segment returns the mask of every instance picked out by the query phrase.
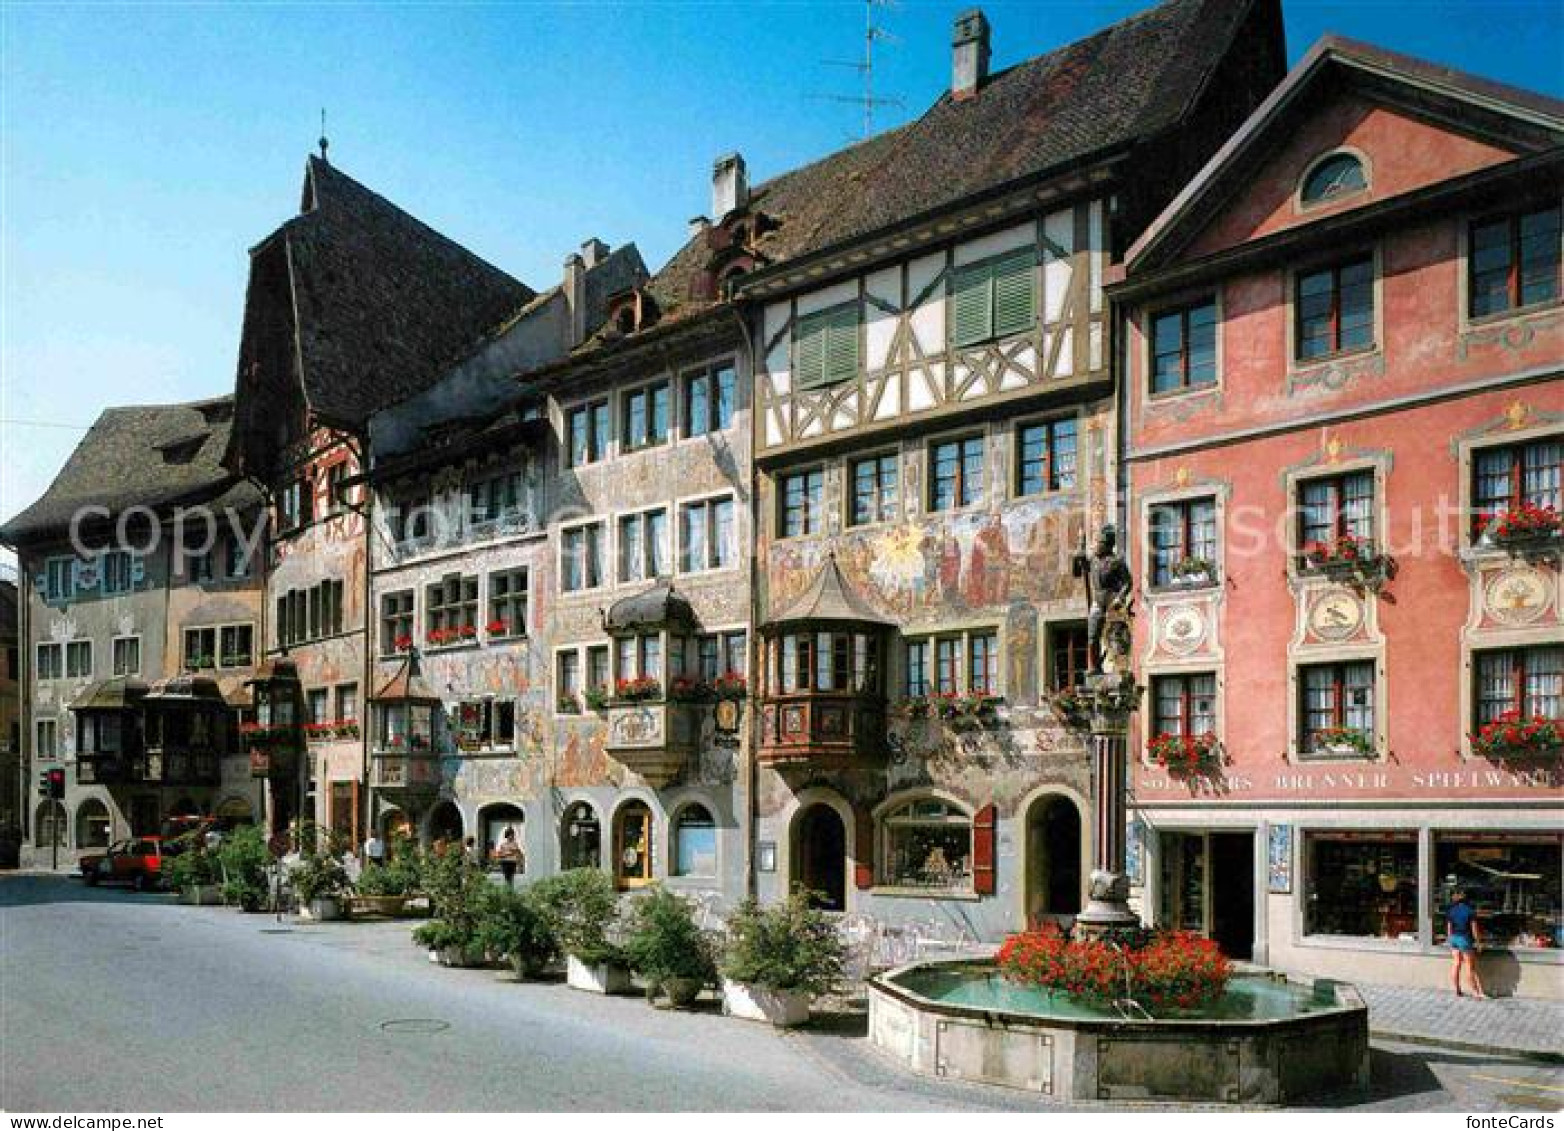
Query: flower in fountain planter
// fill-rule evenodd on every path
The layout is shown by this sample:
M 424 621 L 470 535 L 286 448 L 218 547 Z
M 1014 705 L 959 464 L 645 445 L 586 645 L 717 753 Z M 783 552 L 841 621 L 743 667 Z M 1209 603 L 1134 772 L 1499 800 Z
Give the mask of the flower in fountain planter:
M 1163 732 L 1148 741 L 1148 754 L 1155 764 L 1165 767 L 1171 772 L 1192 774 L 1208 771 L 1220 765 L 1219 745 L 1216 736 L 1208 732 L 1194 735 L 1178 735 Z
M 1469 736 L 1473 752 L 1481 756 L 1499 758 L 1555 757 L 1564 752 L 1564 720 L 1555 720 L 1541 715 L 1525 716 L 1520 711 L 1512 710 L 1502 714 Z
M 1173 931 L 1148 932 L 1118 945 L 1099 939 L 1071 939 L 1053 925 L 1011 936 L 1001 947 L 995 960 L 1007 980 L 1035 986 L 1091 1004 L 1104 1005 L 1128 996 L 1153 1011 L 1198 1009 L 1222 997 L 1233 968 L 1216 943 L 1189 932 Z

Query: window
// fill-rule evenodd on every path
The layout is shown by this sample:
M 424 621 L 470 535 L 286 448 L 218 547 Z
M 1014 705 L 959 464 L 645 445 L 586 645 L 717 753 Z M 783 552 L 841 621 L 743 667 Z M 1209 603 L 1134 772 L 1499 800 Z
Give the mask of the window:
M 556 687 L 557 703 L 560 713 L 578 713 L 580 709 L 581 681 L 581 660 L 579 652 L 575 650 L 558 652 L 556 659 Z
M 317 688 L 308 690 L 306 697 L 306 723 L 317 728 L 322 727 L 331 721 L 329 717 L 330 697 L 329 689 Z
M 636 635 L 624 636 L 615 639 L 616 657 L 616 678 L 621 681 L 639 678 L 661 680 L 663 674 L 661 636 L 655 632 Z
M 340 580 L 325 580 L 307 589 L 291 590 L 277 598 L 277 646 L 284 647 L 342 633 L 344 581 Z
M 39 759 L 55 759 L 59 757 L 58 736 L 58 725 L 56 719 L 39 719 L 36 723 L 36 732 L 35 757 Z
M 456 741 L 459 748 L 466 751 L 488 748 L 508 749 L 514 745 L 516 713 L 514 701 L 485 698 L 464 701 L 458 704 L 456 712 Z
M 1306 899 L 1304 928 L 1305 934 L 1416 940 L 1418 852 L 1416 831 L 1400 832 L 1357 832 L 1305 833 L 1304 841 Z
M 1325 757 L 1371 757 L 1375 747 L 1375 665 L 1371 660 L 1306 666 L 1300 669 L 1301 702 L 1299 746 L 1300 754 Z
M 920 698 L 929 695 L 929 656 L 930 642 L 926 640 L 907 640 L 904 646 L 904 693 L 909 698 Z
M 112 676 L 134 676 L 140 674 L 140 637 L 115 637 L 111 642 Z
M 969 694 L 994 696 L 998 691 L 998 647 L 997 632 L 973 632 L 967 636 L 967 673 L 966 688 Z
M 520 471 L 513 471 L 476 482 L 469 487 L 468 494 L 469 522 L 474 526 L 516 516 L 520 513 L 522 500 L 522 476 Z
M 562 534 L 561 547 L 561 589 L 567 593 L 602 586 L 603 526 L 600 522 L 565 529 Z
M 73 594 L 75 561 L 69 557 L 49 558 L 45 563 L 44 580 L 45 602 L 56 603 L 68 600 Z
M 891 811 L 882 820 L 884 852 L 881 873 L 892 887 L 971 891 L 973 886 L 972 864 L 973 830 L 971 817 L 953 804 L 935 798 L 910 802 Z
M 671 573 L 668 561 L 667 512 L 664 508 L 621 517 L 618 526 L 619 580 L 625 582 L 653 579 Z
M 215 557 L 212 548 L 199 553 L 191 553 L 187 555 L 185 568 L 188 582 L 202 584 L 210 583 L 214 579 Z
M 1546 209 L 1483 220 L 1471 225 L 1468 270 L 1470 317 L 1479 318 L 1533 305 L 1556 301 L 1560 295 L 1561 210 L 1557 205 Z
M 1533 647 L 1481 652 L 1476 655 L 1477 680 L 1475 721 L 1479 728 L 1513 712 L 1525 718 L 1541 717 L 1556 720 L 1564 719 L 1564 647 L 1554 646 Z
M 462 641 L 475 639 L 477 634 L 478 578 L 474 575 L 448 574 L 439 581 L 427 586 L 425 594 L 425 623 L 426 643 L 435 646 L 458 643 Z
M 1345 541 L 1367 544 L 1371 549 L 1374 533 L 1374 478 L 1372 472 L 1367 470 L 1336 476 L 1304 480 L 1298 488 L 1300 552 L 1307 556 L 1330 555 Z
M 78 729 L 77 754 L 95 754 L 116 755 L 121 752 L 125 729 L 123 719 L 119 714 L 110 712 L 91 712 L 81 714 Z M 168 729 L 168 720 L 162 725 Z
M 1301 205 L 1320 204 L 1364 190 L 1367 186 L 1366 175 L 1361 161 L 1351 154 L 1339 153 L 1327 157 L 1313 166 L 1302 181 L 1299 197 Z
M 695 373 L 685 377 L 684 419 L 686 436 L 697 436 L 729 428 L 733 421 L 736 393 L 736 376 L 733 367 L 724 365 L 713 370 Z
M 92 642 L 88 640 L 67 641 L 65 648 L 66 677 L 74 679 L 90 678 L 93 670 L 92 653 Z
M 325 468 L 325 514 L 329 516 L 341 513 L 347 509 L 347 502 L 342 484 L 348 475 L 349 467 L 347 460 L 343 459 L 333 463 Z
M 849 524 L 854 526 L 893 521 L 897 519 L 899 465 L 896 453 L 890 453 L 855 461 L 851 466 L 853 487 L 850 506 Z
M 1037 321 L 1035 274 L 1036 255 L 1032 248 L 1025 248 L 979 263 L 957 269 L 953 275 L 951 291 L 951 341 L 954 346 L 963 346 L 1030 331 Z
M 612 683 L 609 662 L 609 648 L 605 645 L 591 645 L 587 650 L 586 688 L 606 694 L 610 691 Z
M 1151 393 L 1155 395 L 1172 393 L 1213 386 L 1216 382 L 1216 308 L 1214 299 L 1208 298 L 1194 304 L 1154 315 L 1151 322 L 1152 354 Z
M 709 684 L 726 675 L 744 676 L 746 669 L 746 633 L 741 630 L 699 636 L 696 641 L 696 677 Z
M 1048 668 L 1048 686 L 1055 692 L 1082 685 L 1089 666 L 1089 657 L 1087 627 L 1085 622 L 1050 623 L 1047 630 Z
M 608 400 L 602 399 L 571 409 L 567 414 L 568 446 L 567 450 L 568 466 L 575 467 L 597 462 L 606 456 L 610 430 Z
M 1502 515 L 1525 504 L 1564 510 L 1564 439 L 1554 436 L 1523 444 L 1481 448 L 1474 453 L 1472 502 L 1474 539 L 1488 533 Z
M 818 468 L 807 471 L 782 475 L 779 479 L 780 525 L 781 538 L 820 533 L 823 528 L 823 471 Z
M 958 691 L 960 639 L 956 637 L 942 637 L 935 640 L 935 674 L 934 687 L 935 693 L 943 695 L 955 695 Z
M 983 496 L 984 447 L 982 436 L 934 443 L 930 448 L 929 504 L 932 511 L 947 511 L 980 503 Z
M 670 871 L 673 876 L 713 878 L 716 874 L 716 823 L 710 811 L 700 804 L 689 804 L 680 811 L 674 822 L 674 851 Z
M 380 649 L 382 656 L 391 656 L 410 649 L 413 643 L 414 611 L 414 592 L 409 590 L 381 595 Z
M 1017 494 L 1032 495 L 1074 488 L 1077 481 L 1077 426 L 1074 418 L 1066 418 L 1053 421 L 1026 425 L 1018 429 L 1016 445 L 1017 453 Z
M 526 635 L 528 628 L 528 606 L 529 572 L 525 567 L 507 571 L 491 573 L 488 580 L 489 600 L 489 616 L 487 631 L 489 638 L 509 638 Z
M 1214 672 L 1156 677 L 1153 682 L 1154 734 L 1189 737 L 1215 733 L 1215 717 L 1216 678 Z
M 1447 940 L 1449 907 L 1455 890 L 1462 890 L 1477 915 L 1485 946 L 1555 950 L 1560 930 L 1564 928 L 1564 910 L 1556 896 L 1564 887 L 1564 837 L 1557 833 L 1434 832 L 1433 844 L 1435 889 L 1432 893 L 1434 941 L 1441 944 Z
M 111 551 L 103 555 L 102 563 L 103 593 L 108 594 L 115 594 L 129 591 L 133 586 L 132 568 L 133 564 L 132 554 L 125 551 Z
M 734 564 L 735 557 L 734 536 L 734 504 L 730 497 L 683 505 L 680 517 L 680 543 L 681 571 L 686 572 L 725 568 Z
M 836 383 L 856 376 L 860 368 L 860 316 L 857 301 L 800 317 L 795 332 L 793 360 L 793 380 L 795 388 L 808 389 Z
M 247 667 L 252 663 L 253 649 L 253 626 L 247 624 L 222 626 L 219 631 L 219 645 L 217 659 L 220 668 Z
M 787 694 L 814 691 L 876 695 L 882 692 L 880 660 L 880 641 L 876 634 L 822 631 L 790 633 L 779 637 L 772 691 Z
M 615 880 L 619 888 L 632 888 L 646 885 L 652 881 L 652 847 L 653 821 L 650 809 L 644 802 L 634 800 L 623 803 L 614 818 L 615 850 Z
M 1202 567 L 1206 567 L 1204 580 L 1214 580 L 1217 553 L 1216 538 L 1216 506 L 1213 498 L 1198 498 L 1152 506 L 1149 512 L 1152 585 L 1165 586 L 1184 578 L 1202 579 Z
M 358 690 L 356 683 L 341 684 L 335 688 L 335 718 L 340 723 L 356 723 L 359 717 Z
M 222 542 L 225 576 L 229 579 L 238 579 L 248 576 L 250 572 L 250 562 L 249 555 L 240 539 L 232 536 Z
M 666 381 L 624 394 L 622 418 L 623 424 L 622 443 L 624 451 L 631 451 L 665 442 L 668 438 L 670 390 Z
M 38 680 L 52 680 L 61 678 L 63 674 L 63 646 L 57 642 L 37 645 L 36 676 Z
M 408 500 L 392 507 L 389 517 L 392 538 L 397 544 L 409 543 L 416 544 L 424 542 L 432 537 L 432 520 L 436 513 L 426 496 Z
M 313 518 L 313 489 L 308 477 L 304 476 L 292 481 L 283 490 L 278 500 L 280 528 L 285 532 L 298 529 L 308 524 Z
M 1339 352 L 1372 346 L 1374 339 L 1373 263 L 1369 256 L 1297 276 L 1295 294 L 1296 356 L 1299 361 L 1309 361 Z

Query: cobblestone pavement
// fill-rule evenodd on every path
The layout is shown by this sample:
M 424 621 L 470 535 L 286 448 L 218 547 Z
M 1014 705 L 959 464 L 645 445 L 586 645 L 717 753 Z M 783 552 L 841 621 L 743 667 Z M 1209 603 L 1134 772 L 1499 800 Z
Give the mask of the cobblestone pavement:
M 1564 1002 L 1511 998 L 1477 999 L 1456 996 L 1451 992 L 1355 984 L 1370 1007 L 1371 1031 L 1378 1036 L 1437 1043 L 1457 1048 L 1543 1055 L 1564 1060 Z

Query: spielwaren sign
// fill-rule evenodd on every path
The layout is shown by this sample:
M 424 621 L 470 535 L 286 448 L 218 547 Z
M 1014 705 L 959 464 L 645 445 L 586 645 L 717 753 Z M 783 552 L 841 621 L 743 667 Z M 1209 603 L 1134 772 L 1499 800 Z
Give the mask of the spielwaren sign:
M 1137 768 L 1134 786 L 1138 801 L 1175 801 L 1192 797 L 1250 803 L 1267 800 L 1286 802 L 1318 798 L 1389 799 L 1521 798 L 1540 800 L 1547 795 L 1564 802 L 1564 771 L 1557 765 L 1508 768 L 1481 763 L 1469 763 L 1453 770 L 1391 764 L 1366 767 L 1285 766 L 1272 771 L 1236 770 L 1217 774 L 1173 777 L 1161 771 Z

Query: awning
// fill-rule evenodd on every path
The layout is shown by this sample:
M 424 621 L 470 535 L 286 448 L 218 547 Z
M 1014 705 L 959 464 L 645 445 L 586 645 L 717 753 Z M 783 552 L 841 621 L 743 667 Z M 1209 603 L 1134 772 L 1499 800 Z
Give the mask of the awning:
M 642 629 L 679 628 L 694 628 L 696 623 L 692 607 L 682 595 L 677 594 L 670 582 L 661 582 L 649 589 L 615 602 L 604 615 L 604 628 L 610 632 L 624 632 Z
M 121 676 L 93 684 L 68 706 L 71 711 L 94 710 L 126 710 L 134 707 L 148 694 L 149 686 L 139 679 Z
M 793 624 L 816 623 L 843 623 L 879 627 L 892 627 L 895 622 L 879 614 L 854 591 L 843 576 L 833 553 L 829 553 L 818 574 L 808 588 L 795 599 L 770 617 L 762 628 L 773 629 Z

